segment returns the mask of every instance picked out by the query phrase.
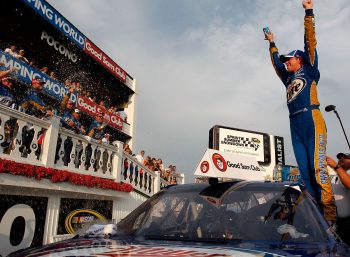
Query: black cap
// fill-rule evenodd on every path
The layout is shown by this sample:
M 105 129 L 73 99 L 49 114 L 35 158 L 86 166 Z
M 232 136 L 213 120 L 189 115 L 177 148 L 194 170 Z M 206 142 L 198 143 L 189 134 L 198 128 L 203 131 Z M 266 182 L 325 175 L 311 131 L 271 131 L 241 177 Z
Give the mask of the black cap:
M 340 153 L 338 153 L 337 156 L 338 159 L 342 159 L 340 158 L 344 157 L 348 159 L 350 159 L 350 154 Z

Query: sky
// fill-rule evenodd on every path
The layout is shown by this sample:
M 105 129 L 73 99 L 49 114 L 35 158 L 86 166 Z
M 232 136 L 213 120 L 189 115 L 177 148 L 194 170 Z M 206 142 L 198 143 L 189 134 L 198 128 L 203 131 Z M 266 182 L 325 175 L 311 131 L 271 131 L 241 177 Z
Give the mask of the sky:
M 137 94 L 136 123 L 133 152 L 137 153 L 143 148 L 148 156 L 162 158 L 166 166 L 174 163 L 178 170 L 185 174 L 187 183 L 193 181 L 194 170 L 208 146 L 209 130 L 215 125 L 219 125 L 267 133 L 284 137 L 286 164 L 296 165 L 290 138 L 289 121 L 285 89 L 272 67 L 268 50 L 268 42 L 264 40 L 262 28 L 268 25 L 275 36 L 275 41 L 280 53 L 286 53 L 294 49 L 303 49 L 303 23 L 304 11 L 300 0 L 115 0 L 47 0 L 55 8 L 136 80 Z M 347 135 L 350 131 L 350 118 L 348 114 L 350 89 L 349 77 L 350 71 L 350 4 L 349 0 L 314 0 L 314 8 L 321 78 L 318 87 L 318 95 L 322 111 L 326 105 L 335 104 Z M 334 157 L 339 152 L 350 152 L 338 119 L 334 112 L 323 112 L 328 131 L 327 153 Z

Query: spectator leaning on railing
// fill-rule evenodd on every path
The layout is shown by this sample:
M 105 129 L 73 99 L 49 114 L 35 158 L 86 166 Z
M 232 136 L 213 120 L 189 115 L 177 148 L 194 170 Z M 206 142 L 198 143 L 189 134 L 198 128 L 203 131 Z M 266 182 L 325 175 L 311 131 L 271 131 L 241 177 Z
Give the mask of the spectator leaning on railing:
M 2 71 L 0 74 L 1 83 L 0 86 L 0 104 L 4 105 L 8 107 L 13 107 L 17 108 L 16 107 L 12 105 L 18 105 L 18 100 L 13 91 L 12 87 L 15 81 L 15 79 L 9 75 L 16 69 L 10 69 L 12 70 Z
M 45 104 L 41 98 L 40 95 L 41 91 L 42 92 L 45 82 L 38 78 L 34 78 L 32 81 L 32 88 L 28 89 L 28 90 L 25 95 L 24 100 L 21 105 L 21 106 L 26 114 L 37 116 L 35 117 L 42 117 L 45 112 Z
M 15 45 L 11 45 L 10 47 L 5 49 L 4 52 L 11 55 L 11 56 L 15 57 L 17 54 L 16 47 Z
M 74 111 L 75 107 L 74 103 L 70 98 L 71 96 L 75 91 L 74 87 L 70 86 L 68 92 L 63 99 L 60 105 L 60 111 L 63 116 L 66 112 L 68 112 L 72 113 Z
M 86 135 L 86 139 L 90 142 L 92 138 L 96 140 L 100 143 L 102 143 L 102 138 L 104 137 L 105 131 L 105 127 L 103 123 L 103 115 L 102 113 L 98 113 L 95 117 L 95 119 L 90 126 Z M 92 153 L 92 148 L 90 143 L 86 148 L 86 152 L 85 150 L 86 156 L 85 167 L 86 171 L 90 166 L 90 164 Z M 94 156 L 96 156 L 96 151 L 95 149 Z
M 80 122 L 80 113 L 79 109 L 76 109 L 72 112 L 68 112 L 70 111 L 65 112 L 63 116 L 62 114 L 61 121 L 62 127 L 74 131 L 75 133 L 85 135 L 85 130 L 82 126 Z M 67 138 L 64 142 L 64 154 L 63 161 L 65 166 L 67 166 L 70 161 L 70 155 L 72 150 L 73 144 L 72 138 L 71 137 L 67 137 Z
M 144 163 L 144 159 L 145 151 L 143 150 L 141 150 L 140 153 L 135 156 L 139 163 L 143 164 Z
M 14 70 L 10 69 L 12 70 L 3 71 L 0 74 L 1 81 L 0 86 L 0 104 L 4 105 L 8 107 L 16 108 L 18 102 L 17 98 L 13 92 L 13 88 L 12 87 L 15 81 L 12 77 L 8 75 Z M 17 119 L 11 118 L 4 122 L 4 139 L 2 143 L 1 142 L 1 147 L 3 147 L 3 153 L 9 154 L 14 148 L 14 138 L 16 137 L 18 130 Z
M 129 144 L 125 143 L 124 142 L 123 148 L 124 152 L 129 153 L 127 154 L 132 155 L 132 150 L 130 148 Z
M 18 54 L 15 55 L 16 58 L 28 64 L 29 64 L 29 62 L 27 58 L 25 56 L 25 51 L 22 49 L 21 49 Z
M 50 69 L 46 66 L 45 66 L 39 70 L 41 72 L 45 74 L 48 74 L 49 70 Z
M 85 129 L 82 126 L 80 122 L 80 110 L 75 108 L 73 112 L 66 111 L 61 117 L 61 121 L 62 127 L 73 131 L 79 134 L 85 135 L 86 133 Z

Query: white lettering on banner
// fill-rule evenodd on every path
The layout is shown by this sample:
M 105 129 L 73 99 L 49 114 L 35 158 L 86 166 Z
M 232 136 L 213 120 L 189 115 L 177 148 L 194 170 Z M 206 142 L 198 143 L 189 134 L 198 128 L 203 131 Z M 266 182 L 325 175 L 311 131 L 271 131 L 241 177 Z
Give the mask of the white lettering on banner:
M 86 42 L 86 46 L 85 48 L 94 56 L 100 60 L 102 60 L 102 53 L 98 53 L 95 49 L 93 49 L 89 42 Z
M 77 58 L 76 54 L 75 54 L 71 52 L 62 44 L 58 41 L 56 41 L 53 37 L 49 35 L 44 31 L 42 31 L 41 38 L 41 40 L 46 40 L 47 44 L 52 47 L 61 54 L 68 58 L 70 60 L 74 63 L 76 62 L 78 58 Z
M 104 108 L 100 106 L 86 98 L 79 96 L 78 95 L 77 103 L 78 103 L 77 107 L 81 110 L 93 116 L 94 116 L 99 113 L 99 114 L 103 114 L 104 123 L 105 122 L 106 122 L 116 128 L 121 130 L 123 127 L 123 122 L 119 115 L 115 115 L 111 113 Z
M 113 71 L 115 70 L 115 69 L 114 65 L 109 62 L 106 58 L 107 57 L 103 56 L 103 62 L 107 67 Z
M 124 72 L 122 72 L 122 70 L 118 67 L 116 67 L 115 71 L 117 75 L 121 77 L 125 80 L 126 78 L 126 76 Z
M 276 140 L 277 160 L 276 164 L 283 164 L 283 157 L 282 140 L 281 140 L 277 138 Z
M 10 69 L 14 67 L 19 70 L 16 74 L 17 78 L 22 81 L 29 84 L 31 83 L 32 79 L 37 78 L 42 79 L 45 83 L 44 89 L 46 93 L 58 98 L 61 99 L 67 94 L 67 90 L 64 86 L 59 84 L 55 81 L 51 79 L 35 69 L 24 63 L 16 59 L 5 54 L 0 50 L 0 61 L 6 69 Z M 75 102 L 76 100 L 76 94 L 71 94 L 71 100 Z
M 121 118 L 114 115 L 112 115 L 111 118 L 111 122 L 117 126 L 118 127 L 122 127 L 123 125 L 122 119 Z
M 96 106 L 92 106 L 85 102 L 84 103 L 84 99 L 79 97 L 78 100 L 78 106 L 81 107 L 86 110 L 94 114 L 96 114 Z
M 28 0 L 29 4 L 31 2 L 35 2 L 35 5 L 34 5 L 37 10 L 41 11 L 41 13 L 42 13 L 50 20 L 52 20 L 53 16 L 53 12 L 52 10 L 48 8 L 49 7 L 41 2 L 42 1 L 36 0 Z
M 85 45 L 85 49 L 84 49 L 87 53 L 92 55 L 100 64 L 106 67 L 113 75 L 117 75 L 117 77 L 125 82 L 126 78 L 126 73 L 110 58 L 104 54 L 102 50 L 101 50 L 91 42 L 87 39 Z
M 52 24 L 54 25 L 77 43 L 80 47 L 84 47 L 85 38 L 74 26 L 64 19 L 61 15 L 48 5 L 45 1 L 41 0 L 28 0 L 24 1 L 26 2 L 38 13 L 46 19 Z
M 63 97 L 68 93 L 66 88 L 65 88 L 54 82 L 50 80 L 46 80 L 46 84 L 45 84 L 44 88 L 52 92 L 57 95 L 61 98 L 65 98 Z M 74 102 L 76 102 L 76 95 L 72 94 L 71 95 L 70 100 Z M 45 79 L 43 79 L 44 80 L 45 82 Z
M 0 256 L 6 256 L 12 253 L 21 249 L 29 247 L 33 241 L 36 223 L 35 215 L 33 210 L 30 206 L 23 204 L 17 204 L 8 209 L 5 213 L 0 222 Z M 10 237 L 11 233 L 12 225 L 14 221 L 18 217 L 24 218 L 25 224 L 24 233 L 21 242 L 17 245 L 12 245 L 10 241 Z
M 39 73 L 34 73 L 34 70 L 30 70 L 19 62 L 15 61 L 12 59 L 10 59 L 8 60 L 5 55 L 2 55 L 0 59 L 0 61 L 6 69 L 16 68 L 18 70 L 21 77 L 26 78 L 31 81 L 34 78 L 39 78 L 41 77 Z
M 55 15 L 55 24 L 59 26 L 59 28 L 63 29 L 63 31 L 73 38 L 78 42 L 83 45 L 84 43 L 84 38 L 80 35 L 78 33 L 74 28 L 69 25 L 71 24 L 66 23 L 62 17 L 59 17 L 56 13 Z
M 102 113 L 103 115 L 103 119 L 108 121 L 109 123 L 110 121 L 110 116 L 106 110 L 104 110 L 106 109 L 99 106 L 97 108 L 97 113 L 100 113 L 98 114 Z

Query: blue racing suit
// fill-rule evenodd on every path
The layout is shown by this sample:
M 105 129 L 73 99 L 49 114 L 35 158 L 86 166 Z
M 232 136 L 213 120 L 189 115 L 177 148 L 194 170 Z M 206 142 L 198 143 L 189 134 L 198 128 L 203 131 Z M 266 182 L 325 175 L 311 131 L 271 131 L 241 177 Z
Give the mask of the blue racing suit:
M 26 113 L 30 115 L 35 115 L 33 116 L 41 117 L 45 112 L 45 104 L 41 98 L 39 94 L 39 91 L 34 89 L 29 89 L 26 94 L 24 98 L 24 100 L 21 105 L 25 112 Z
M 81 129 L 81 125 L 80 121 L 76 118 L 74 116 L 71 111 L 67 110 L 68 111 L 65 111 L 61 117 L 61 121 L 62 127 L 73 131 L 77 133 L 77 134 L 81 134 L 82 133 Z M 71 157 L 71 153 L 73 146 L 73 142 L 71 137 L 67 137 L 67 138 L 64 142 L 64 154 L 63 158 L 64 164 L 66 167 L 71 160 L 70 155 Z M 57 145 L 58 149 L 60 148 L 62 141 L 59 141 Z M 70 125 L 70 121 L 71 122 L 75 123 L 72 125 Z M 57 151 L 57 147 L 56 150 L 57 156 Z
M 101 123 L 94 120 L 90 126 L 88 131 L 87 134 L 90 137 L 96 140 L 102 140 L 103 137 L 105 133 L 105 126 L 104 128 L 102 121 Z M 85 166 L 86 170 L 90 167 L 90 163 L 92 154 L 92 148 L 90 143 L 86 148 L 85 153 L 86 153 L 86 157 Z M 95 149 L 94 154 L 94 167 L 96 170 L 97 161 L 96 161 L 98 149 Z
M 66 111 L 62 114 L 61 119 L 61 123 L 64 128 L 71 130 L 79 134 L 81 133 L 81 125 L 80 121 L 73 116 L 72 112 L 68 111 Z M 72 127 L 69 123 L 73 121 L 74 123 L 74 125 Z
M 291 135 L 294 152 L 300 171 L 300 183 L 301 187 L 309 192 L 323 208 L 325 218 L 329 221 L 336 221 L 336 207 L 330 180 L 327 169 L 326 156 L 326 147 L 327 139 L 326 126 L 322 114 L 319 109 L 319 103 L 317 95 L 317 86 L 320 76 L 318 68 L 318 58 L 316 48 L 316 42 L 313 9 L 308 9 L 305 14 L 304 23 L 305 32 L 304 37 L 304 51 L 297 51 L 302 54 L 303 61 L 303 65 L 297 72 L 293 73 L 288 72 L 280 59 L 280 56 L 274 42 L 270 42 L 270 54 L 272 62 L 276 72 L 286 87 L 287 103 L 289 111 Z
M 8 107 L 11 107 L 13 103 L 17 102 L 15 97 L 11 91 L 10 89 L 9 89 L 5 86 L 1 84 L 0 85 L 0 104 L 2 104 Z

